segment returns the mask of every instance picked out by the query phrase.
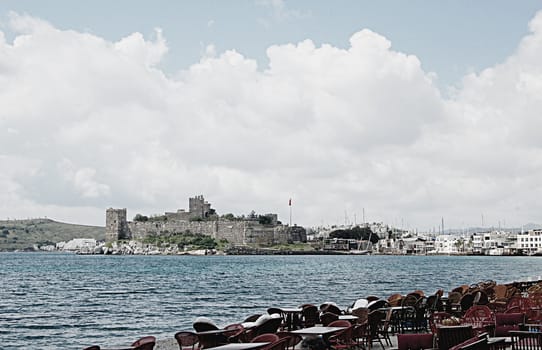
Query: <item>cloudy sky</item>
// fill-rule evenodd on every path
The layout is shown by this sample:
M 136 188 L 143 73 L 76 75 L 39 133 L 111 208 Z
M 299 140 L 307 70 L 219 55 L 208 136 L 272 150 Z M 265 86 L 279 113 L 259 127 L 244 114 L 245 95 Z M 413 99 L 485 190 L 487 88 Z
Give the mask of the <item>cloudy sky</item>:
M 539 1 L 351 1 L 329 2 L 265 0 L 180 2 L 176 1 L 0 1 L 0 218 L 50 217 L 59 221 L 103 225 L 106 207 L 127 207 L 129 218 L 138 213 L 150 215 L 187 207 L 189 196 L 203 194 L 220 214 L 273 213 L 286 223 L 289 215 L 288 198 L 292 198 L 293 222 L 304 226 L 340 224 L 346 222 L 376 221 L 422 230 L 437 228 L 443 217 L 446 227 L 480 226 L 513 226 L 542 221 L 542 7 Z

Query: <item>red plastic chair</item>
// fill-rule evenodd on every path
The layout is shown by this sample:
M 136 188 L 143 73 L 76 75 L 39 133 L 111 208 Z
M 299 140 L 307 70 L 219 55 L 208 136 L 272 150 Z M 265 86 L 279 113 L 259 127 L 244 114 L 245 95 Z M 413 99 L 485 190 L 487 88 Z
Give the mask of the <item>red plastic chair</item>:
M 461 323 L 471 324 L 476 332 L 482 333 L 487 331 L 486 327 L 494 324 L 495 322 L 494 315 L 491 310 L 487 306 L 479 305 L 474 305 L 468 309 L 463 318 L 463 322 Z

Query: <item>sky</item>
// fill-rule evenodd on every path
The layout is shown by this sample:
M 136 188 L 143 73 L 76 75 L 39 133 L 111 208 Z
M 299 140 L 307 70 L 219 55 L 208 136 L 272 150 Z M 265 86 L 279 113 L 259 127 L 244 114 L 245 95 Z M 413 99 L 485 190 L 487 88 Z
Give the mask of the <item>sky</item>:
M 277 213 L 286 224 L 292 211 L 292 223 L 307 226 L 379 222 L 421 231 L 436 230 L 443 220 L 446 228 L 516 226 L 542 222 L 542 137 L 542 3 L 538 1 L 348 1 L 332 2 L 265 0 L 225 1 L 69 1 L 5 0 L 0 2 L 0 219 L 46 217 L 65 222 L 104 225 L 106 207 L 127 208 L 130 219 L 138 213 L 149 215 L 188 208 L 188 197 L 202 194 L 220 214 Z

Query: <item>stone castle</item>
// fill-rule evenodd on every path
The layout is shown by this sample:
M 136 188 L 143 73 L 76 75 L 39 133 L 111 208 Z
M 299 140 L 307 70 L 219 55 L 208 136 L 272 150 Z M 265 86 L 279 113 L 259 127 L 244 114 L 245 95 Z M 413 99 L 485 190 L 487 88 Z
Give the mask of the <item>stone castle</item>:
M 279 222 L 277 214 L 267 214 L 263 216 L 265 220 L 261 220 L 261 216 L 252 215 L 247 218 L 236 218 L 220 217 L 203 196 L 199 195 L 189 199 L 189 210 L 180 209 L 175 212 L 166 212 L 159 220 L 139 221 L 127 221 L 127 209 L 118 209 L 110 208 L 106 210 L 106 226 L 105 231 L 106 241 L 110 242 L 118 240 L 143 239 L 148 236 L 169 235 L 187 233 L 206 235 L 218 240 L 226 239 L 230 244 L 247 244 L 268 245 L 295 242 L 306 242 L 306 230 L 299 226 L 290 227 Z

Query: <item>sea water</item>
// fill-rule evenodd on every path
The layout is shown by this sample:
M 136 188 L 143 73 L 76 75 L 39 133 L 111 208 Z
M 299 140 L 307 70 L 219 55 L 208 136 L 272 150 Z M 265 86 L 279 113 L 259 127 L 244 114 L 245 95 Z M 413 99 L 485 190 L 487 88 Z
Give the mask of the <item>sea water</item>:
M 447 291 L 459 285 L 491 280 L 501 283 L 542 277 L 542 260 L 535 257 L 400 256 L 135 256 L 94 256 L 43 253 L 0 253 L 0 348 L 19 349 L 81 349 L 88 345 L 115 346 L 129 344 L 141 336 L 154 335 L 159 339 L 172 338 L 177 331 L 192 330 L 192 321 L 199 316 L 209 317 L 220 326 L 240 322 L 249 315 L 264 313 L 268 307 L 295 307 L 303 303 L 319 304 L 329 301 L 335 302 L 342 308 L 347 308 L 357 299 L 372 295 L 386 298 L 393 293 L 407 293 L 421 288 L 428 295 L 441 288 Z

